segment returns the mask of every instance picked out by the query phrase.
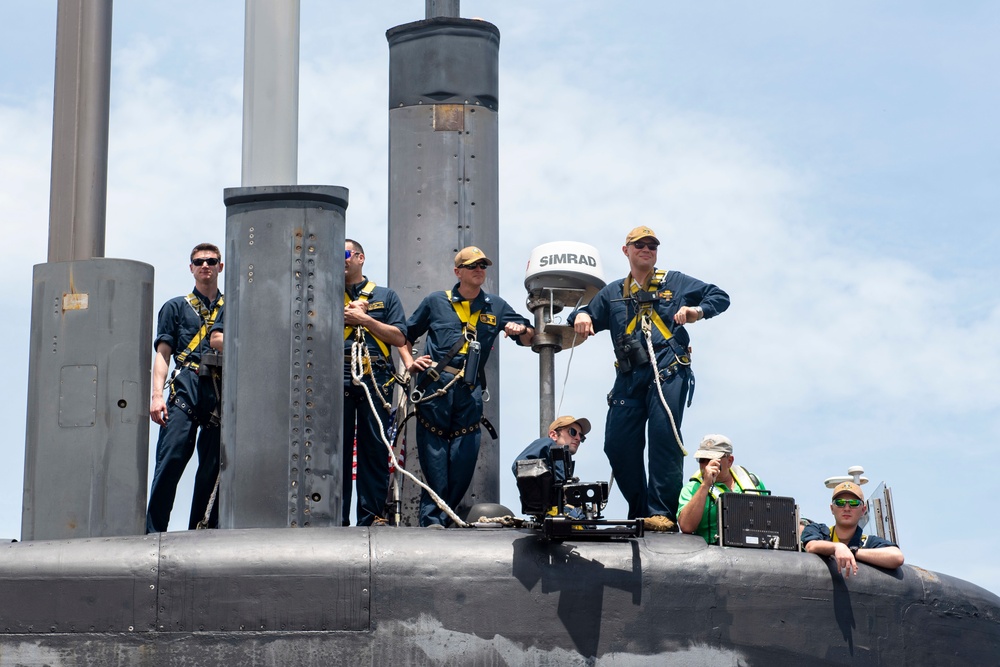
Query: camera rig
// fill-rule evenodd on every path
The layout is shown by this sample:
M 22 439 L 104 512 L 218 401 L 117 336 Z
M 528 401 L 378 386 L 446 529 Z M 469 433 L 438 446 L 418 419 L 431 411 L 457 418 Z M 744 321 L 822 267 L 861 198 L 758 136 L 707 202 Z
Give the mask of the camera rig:
M 601 514 L 608 501 L 609 482 L 580 482 L 573 474 L 574 465 L 570 451 L 562 446 L 551 446 L 546 458 L 520 460 L 516 462 L 517 483 L 522 505 L 522 512 L 532 518 L 525 525 L 540 531 L 545 539 L 557 541 L 571 539 L 575 541 L 601 541 L 624 540 L 643 536 L 643 520 L 605 520 Z

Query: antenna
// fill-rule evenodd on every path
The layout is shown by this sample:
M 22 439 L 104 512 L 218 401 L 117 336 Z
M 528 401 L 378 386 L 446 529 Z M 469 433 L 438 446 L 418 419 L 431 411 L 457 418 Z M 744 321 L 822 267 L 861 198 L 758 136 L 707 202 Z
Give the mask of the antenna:
M 869 478 L 863 476 L 864 470 L 863 466 L 853 466 L 848 469 L 848 476 L 835 476 L 827 478 L 824 482 L 825 486 L 831 489 L 844 482 L 852 482 L 858 485 L 862 485 L 869 482 Z

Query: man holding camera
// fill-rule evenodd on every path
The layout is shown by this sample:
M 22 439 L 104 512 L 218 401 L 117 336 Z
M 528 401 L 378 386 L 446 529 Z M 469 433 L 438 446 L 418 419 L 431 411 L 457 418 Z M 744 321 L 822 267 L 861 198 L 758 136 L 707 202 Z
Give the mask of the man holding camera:
M 568 317 L 578 335 L 585 338 L 605 329 L 610 330 L 616 357 L 617 378 L 609 397 L 604 448 L 619 486 L 629 505 L 629 519 L 648 517 L 645 526 L 653 530 L 673 530 L 683 478 L 683 448 L 680 431 L 685 401 L 689 402 L 695 383 L 690 364 L 689 336 L 683 325 L 713 317 L 729 308 L 729 296 L 719 288 L 676 271 L 656 269 L 659 241 L 652 229 L 640 225 L 629 232 L 622 250 L 629 262 L 629 275 L 604 287 L 588 305 L 577 310 Z M 644 462 L 647 421 L 649 433 L 649 468 L 648 483 Z
M 857 574 L 859 561 L 884 568 L 893 569 L 903 565 L 904 557 L 897 545 L 876 535 L 864 535 L 859 524 L 867 510 L 863 494 L 859 486 L 852 482 L 843 482 L 835 487 L 830 508 L 836 522 L 832 529 L 823 524 L 811 523 L 802 529 L 801 538 L 805 551 L 823 556 L 830 556 L 834 558 L 840 571 L 847 577 Z

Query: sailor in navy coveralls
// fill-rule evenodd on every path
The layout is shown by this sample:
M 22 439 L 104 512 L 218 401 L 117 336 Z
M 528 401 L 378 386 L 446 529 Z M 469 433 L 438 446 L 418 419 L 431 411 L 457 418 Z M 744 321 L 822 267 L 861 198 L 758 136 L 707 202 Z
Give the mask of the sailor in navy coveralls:
M 344 461 L 342 511 L 343 525 L 350 525 L 350 508 L 352 492 L 352 443 L 357 439 L 357 526 L 369 526 L 379 517 L 383 517 L 389 486 L 388 451 L 382 439 L 389 424 L 389 413 L 384 407 L 380 394 L 391 404 L 393 393 L 391 348 L 404 346 L 406 340 L 405 314 L 397 294 L 387 287 L 377 286 L 363 275 L 365 256 L 363 247 L 356 241 L 348 238 L 345 242 L 345 345 L 343 445 Z M 373 411 L 363 387 L 353 384 L 351 369 L 353 345 L 358 328 L 362 329 L 370 361 L 362 379 L 372 397 Z
M 629 505 L 629 518 L 657 517 L 647 521 L 647 527 L 656 530 L 673 530 L 683 478 L 683 445 L 678 437 L 684 410 L 694 389 L 694 376 L 690 366 L 689 337 L 684 325 L 713 317 L 729 308 L 730 299 L 722 289 L 679 272 L 658 270 L 655 266 L 659 241 L 651 229 L 642 225 L 630 231 L 622 249 L 630 263 L 630 274 L 625 278 L 608 284 L 585 306 L 573 312 L 568 318 L 578 335 L 584 338 L 609 329 L 615 350 L 617 373 L 615 384 L 608 397 L 609 407 L 605 431 L 605 449 L 616 480 Z M 658 375 L 660 387 L 677 429 L 676 434 L 661 400 L 654 373 Z M 647 478 L 644 462 L 647 421 L 649 436 L 649 473 Z M 651 338 L 655 355 L 654 363 L 650 363 L 647 341 Z
M 179 480 L 196 447 L 198 452 L 198 463 L 188 528 L 193 530 L 204 516 L 219 474 L 220 444 L 218 377 L 208 373 L 199 373 L 201 358 L 209 349 L 209 331 L 221 316 L 224 300 L 218 289 L 219 275 L 223 268 L 219 247 L 205 243 L 195 247 L 191 254 L 190 270 L 196 281 L 191 295 L 172 298 L 159 311 L 152 378 L 151 419 L 160 426 L 157 444 L 155 471 L 150 491 L 146 522 L 146 533 L 166 532 Z M 218 527 L 218 502 L 215 502 L 208 523 L 210 527 Z M 168 384 L 167 376 L 172 355 L 176 364 Z M 165 384 L 170 392 L 164 397 Z
M 451 290 L 435 292 L 425 297 L 406 322 L 408 344 L 399 350 L 406 368 L 416 377 L 417 390 L 428 398 L 462 374 L 444 394 L 417 404 L 417 422 L 416 433 L 420 465 L 429 486 L 453 509 L 461 502 L 472 480 L 480 446 L 480 423 L 483 413 L 484 368 L 497 337 L 501 331 L 520 345 L 530 345 L 534 332 L 527 319 L 516 313 L 504 300 L 481 289 L 491 262 L 478 247 L 467 247 L 456 255 L 454 272 L 459 281 Z M 448 518 L 424 490 L 421 496 L 419 515 L 420 526 L 447 526 Z M 426 333 L 425 355 L 413 359 L 412 344 Z M 478 347 L 478 362 L 474 349 Z

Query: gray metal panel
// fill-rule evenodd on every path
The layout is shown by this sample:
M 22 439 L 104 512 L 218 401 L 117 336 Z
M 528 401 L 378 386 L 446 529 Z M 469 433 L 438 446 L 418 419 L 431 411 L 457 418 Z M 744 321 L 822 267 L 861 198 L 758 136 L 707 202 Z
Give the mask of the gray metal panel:
M 370 629 L 370 600 L 369 543 L 367 529 L 316 529 L 290 530 L 270 530 L 192 531 L 162 535 L 159 564 L 159 614 L 157 630 L 165 632 L 364 631 Z
M 22 535 L 24 540 L 142 534 L 145 512 L 149 425 L 146 398 L 149 394 L 153 309 L 153 267 L 129 260 L 97 259 L 35 265 L 30 350 Z
M 58 6 L 50 198 L 48 260 L 52 262 L 89 259 L 104 256 L 111 58 L 112 0 L 94 0 L 86 2 L 60 2 Z
M 462 247 L 477 245 L 497 263 L 488 270 L 484 290 L 495 294 L 502 264 L 499 255 L 497 114 L 482 107 L 463 105 L 419 105 L 390 110 L 389 284 L 399 295 L 407 313 L 412 313 L 422 299 L 433 291 L 451 289 L 457 280 L 454 271 L 454 256 Z M 459 512 L 479 502 L 499 502 L 499 444 L 484 431 L 476 475 Z M 499 358 L 505 339 L 501 336 L 486 367 L 492 400 L 486 403 L 484 414 L 493 424 L 499 426 Z M 411 483 L 404 484 L 404 513 L 409 524 L 414 524 L 420 489 Z M 410 427 L 407 467 L 418 471 L 414 429 Z
M 67 365 L 60 368 L 59 381 L 59 408 L 58 413 L 60 428 L 91 427 L 96 424 L 97 402 L 97 365 Z
M 453 103 L 479 105 L 496 111 L 498 107 L 498 57 L 500 37 L 499 29 L 493 24 L 480 20 L 439 17 L 397 26 L 387 31 L 386 36 L 390 47 L 389 102 L 390 109 L 419 104 Z
M 152 631 L 156 622 L 158 536 L 25 542 L 0 545 L 0 632 L 16 634 L 81 633 L 126 633 Z
M 343 243 L 348 190 L 334 186 L 271 186 L 227 189 L 227 253 L 222 445 L 222 481 L 220 489 L 220 523 L 230 528 L 339 525 L 342 460 L 343 366 Z

